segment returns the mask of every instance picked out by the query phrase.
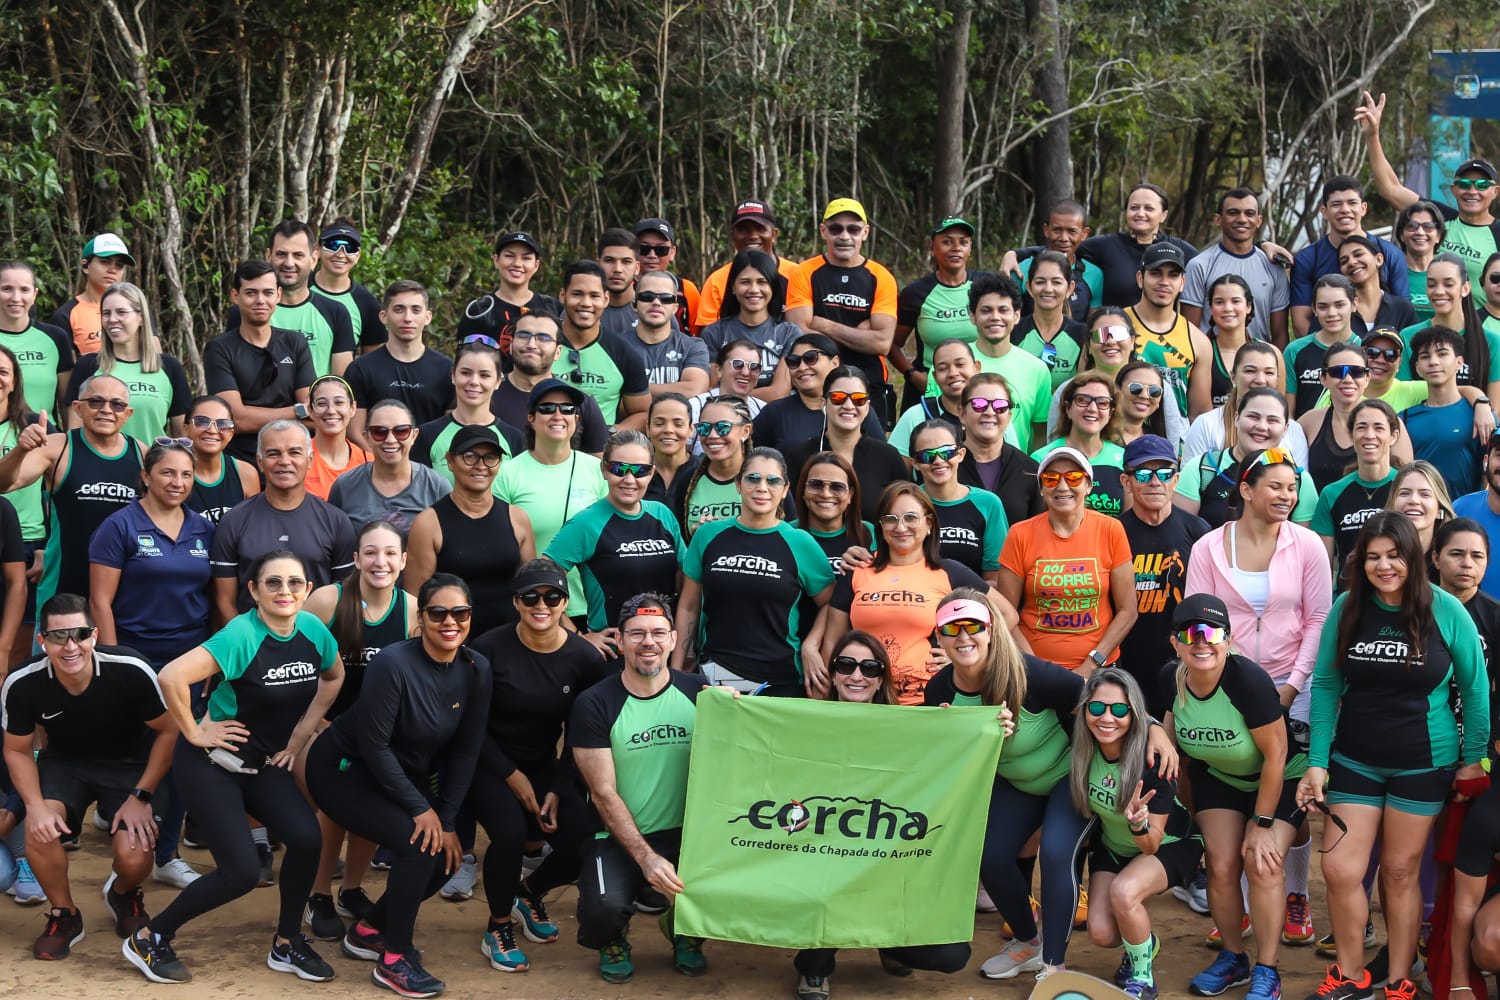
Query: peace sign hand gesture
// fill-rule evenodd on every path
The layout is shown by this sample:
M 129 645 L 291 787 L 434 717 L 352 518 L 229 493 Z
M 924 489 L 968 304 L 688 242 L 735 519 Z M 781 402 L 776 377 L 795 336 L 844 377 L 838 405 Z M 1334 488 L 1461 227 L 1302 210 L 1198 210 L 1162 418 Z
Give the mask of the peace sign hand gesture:
M 1124 815 L 1129 825 L 1133 828 L 1139 828 L 1148 825 L 1150 817 L 1148 805 L 1157 793 L 1155 789 L 1142 795 L 1144 781 L 1138 781 L 1133 793 L 1124 810 Z

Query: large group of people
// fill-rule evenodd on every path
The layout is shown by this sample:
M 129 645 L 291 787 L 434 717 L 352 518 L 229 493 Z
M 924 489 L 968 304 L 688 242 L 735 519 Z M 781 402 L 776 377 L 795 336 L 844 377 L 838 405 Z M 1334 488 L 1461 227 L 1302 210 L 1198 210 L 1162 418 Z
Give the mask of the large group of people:
M 105 899 L 129 963 L 154 983 L 185 983 L 207 950 L 188 925 L 264 884 L 279 887 L 268 968 L 314 982 L 340 974 L 315 941 L 370 965 L 373 983 L 407 998 L 437 995 L 445 951 L 415 944 L 423 900 L 487 895 L 481 950 L 495 971 L 521 973 L 560 931 L 547 906 L 577 882 L 577 936 L 610 984 L 631 979 L 633 914 L 657 913 L 681 975 L 706 971 L 704 941 L 676 932 L 673 910 L 695 707 L 702 691 L 917 707 L 989 705 L 1006 736 L 990 796 L 974 904 L 1004 917 L 1005 941 L 915 941 L 880 951 L 886 972 L 957 972 L 981 946 L 991 980 L 1063 970 L 1071 947 L 1123 948 L 1115 982 L 1135 1000 L 1158 996 L 1150 899 L 1169 890 L 1212 920 L 1213 962 L 1186 985 L 1194 995 L 1280 1000 L 1279 948 L 1312 945 L 1333 958 L 1317 1000 L 1414 1000 L 1426 962 L 1463 991 L 1471 968 L 1500 970 L 1500 908 L 1490 898 L 1500 790 L 1486 791 L 1500 590 L 1489 547 L 1500 522 L 1500 445 L 1491 398 L 1500 388 L 1500 182 L 1488 160 L 1460 164 L 1447 207 L 1403 188 L 1378 145 L 1383 100 L 1360 104 L 1376 189 L 1399 213 L 1393 243 L 1368 234 L 1362 184 L 1336 176 L 1322 190 L 1323 237 L 1295 254 L 1258 239 L 1258 197 L 1238 187 L 1217 198 L 1218 243 L 1201 249 L 1167 233 L 1168 194 L 1147 182 L 1130 191 L 1124 231 L 1092 235 L 1082 204 L 1050 205 L 1038 244 L 1008 252 L 994 273 L 971 268 L 975 226 L 949 215 L 929 232 L 933 272 L 904 285 L 864 252 L 875 222 L 855 198 L 829 201 L 817 231 L 824 250 L 799 263 L 777 253 L 781 222 L 762 199 L 730 212 L 728 261 L 699 286 L 676 272 L 676 230 L 659 217 L 601 234 L 596 258 L 563 263 L 556 296 L 533 287 L 545 246 L 529 232 L 504 232 L 495 243 L 496 288 L 468 304 L 451 341 L 432 336 L 428 289 L 401 279 L 377 296 L 355 281 L 364 238 L 348 219 L 278 224 L 263 255 L 232 268 L 228 329 L 203 351 L 208 394 L 193 396 L 116 233 L 84 246 L 80 294 L 43 322 L 32 264 L 0 261 L 0 648 L 5 651 L 0 871 L 17 903 L 46 907 L 35 957 L 59 961 L 84 937 L 67 862 L 91 811 L 113 852 Z M 836 953 L 809 947 L 794 961 L 798 1000 L 828 1000 Z M 1387 946 L 1376 957 L 1368 894 L 1378 879 Z M 1432 851 L 1441 823 L 1453 824 L 1458 859 Z M 188 838 L 213 858 L 201 872 L 180 853 Z M 1315 838 L 1327 893 L 1308 887 Z M 149 881 L 177 892 L 148 911 Z

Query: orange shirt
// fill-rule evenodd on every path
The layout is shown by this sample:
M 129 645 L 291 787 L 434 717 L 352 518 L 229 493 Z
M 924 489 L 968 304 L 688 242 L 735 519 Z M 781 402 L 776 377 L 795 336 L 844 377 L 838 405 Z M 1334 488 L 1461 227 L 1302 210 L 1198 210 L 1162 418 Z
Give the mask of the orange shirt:
M 334 468 L 323 458 L 315 446 L 311 450 L 311 459 L 305 485 L 307 492 L 326 501 L 334 481 L 340 476 L 361 465 L 368 463 L 371 459 L 369 453 L 351 441 L 347 443 L 351 453 L 348 462 L 343 468 Z
M 730 264 L 727 263 L 710 274 L 703 284 L 695 314 L 695 331 L 703 329 L 719 319 L 723 300 L 725 295 Z M 785 257 L 778 257 L 778 270 L 783 282 L 789 286 L 793 276 L 798 267 L 797 263 Z
M 1088 509 L 1078 529 L 1067 539 L 1055 534 L 1045 512 L 1011 526 L 1000 555 L 1001 567 L 1019 576 L 1024 583 L 1019 611 L 1021 628 L 1036 655 L 1071 668 L 1079 665 L 1094 648 L 1116 613 L 1110 591 L 1110 573 L 1116 566 L 1132 566 L 1132 554 L 1123 526 L 1114 518 Z
M 67 308 L 68 327 L 79 355 L 97 353 L 100 349 L 102 324 L 101 307 L 99 303 L 90 302 L 78 296 L 71 301 Z

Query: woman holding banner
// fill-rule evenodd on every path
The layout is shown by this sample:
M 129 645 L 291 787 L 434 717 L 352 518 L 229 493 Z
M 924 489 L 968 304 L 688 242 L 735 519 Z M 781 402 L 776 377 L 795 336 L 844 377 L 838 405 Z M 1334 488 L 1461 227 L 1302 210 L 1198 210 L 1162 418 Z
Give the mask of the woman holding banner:
M 1095 671 L 1086 681 L 1076 709 L 1069 785 L 1073 801 L 1080 813 L 1098 820 L 1089 855 L 1089 897 L 1088 928 L 1091 941 L 1102 948 L 1124 944 L 1124 955 L 1113 979 L 1134 1000 L 1157 1000 L 1152 964 L 1161 944 L 1152 931 L 1146 901 L 1171 887 L 1189 884 L 1202 854 L 1202 844 L 1189 813 L 1176 798 L 1176 781 L 1163 777 L 1148 767 L 1149 718 L 1141 691 L 1132 675 L 1112 666 Z
M 855 630 L 846 633 L 832 645 L 828 665 L 830 680 L 827 700 L 868 704 L 896 704 L 896 694 L 893 688 L 891 662 L 880 640 L 866 632 Z M 948 943 L 879 949 L 881 965 L 891 975 L 907 977 L 913 969 L 949 973 L 960 971 L 967 965 L 970 955 L 969 942 Z M 828 1000 L 830 993 L 828 980 L 835 970 L 837 949 L 818 948 L 800 950 L 793 961 L 799 976 L 796 1000 Z M 1006 735 L 1012 730 L 1006 721 Z

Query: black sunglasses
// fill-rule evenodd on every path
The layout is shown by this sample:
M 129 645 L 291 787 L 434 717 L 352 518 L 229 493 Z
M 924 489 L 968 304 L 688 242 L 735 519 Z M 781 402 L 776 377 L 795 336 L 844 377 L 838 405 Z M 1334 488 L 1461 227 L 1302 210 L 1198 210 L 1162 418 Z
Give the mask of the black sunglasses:
M 881 662 L 875 659 L 857 659 L 851 656 L 841 655 L 833 658 L 830 665 L 834 673 L 843 676 L 851 676 L 857 667 L 865 677 L 877 677 L 884 673 L 885 667 Z
M 543 603 L 549 608 L 556 608 L 566 599 L 567 595 L 560 591 L 549 589 L 547 591 L 529 590 L 518 595 L 519 600 L 527 607 L 536 607 L 539 602 Z
M 1347 823 L 1339 816 L 1332 813 L 1330 808 L 1325 801 L 1317 800 L 1311 800 L 1308 805 L 1320 812 L 1340 831 L 1340 835 L 1330 847 L 1317 849 L 1318 854 L 1326 854 L 1335 849 L 1348 833 Z

